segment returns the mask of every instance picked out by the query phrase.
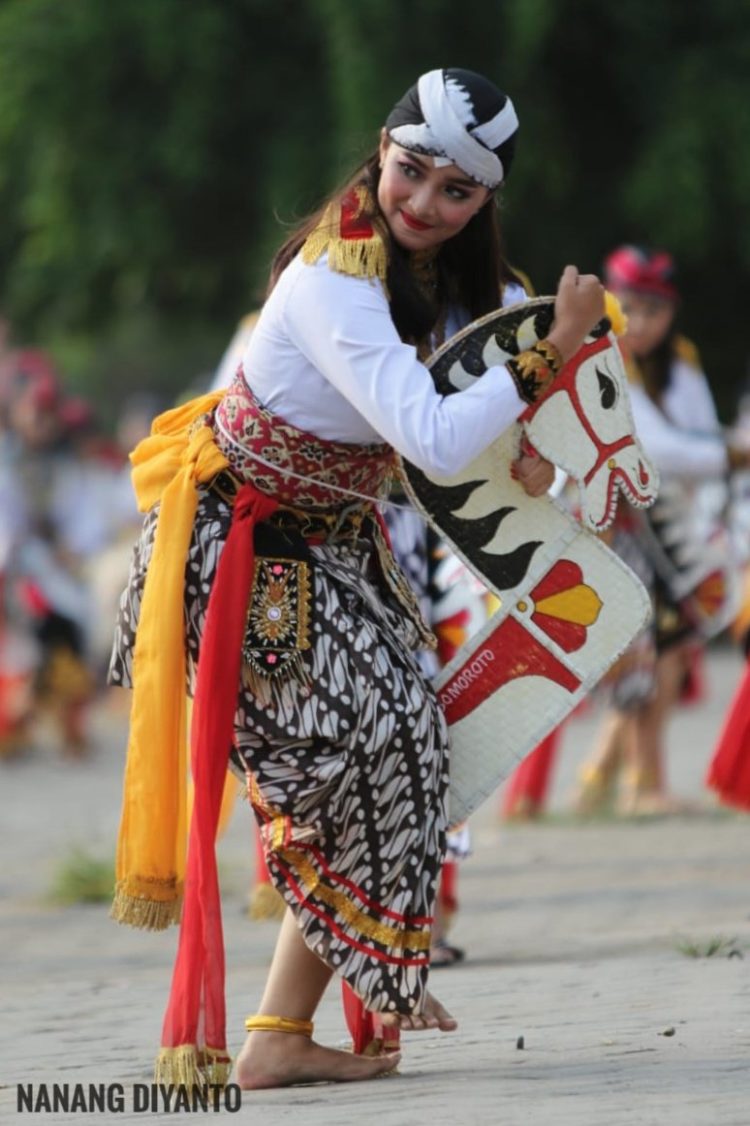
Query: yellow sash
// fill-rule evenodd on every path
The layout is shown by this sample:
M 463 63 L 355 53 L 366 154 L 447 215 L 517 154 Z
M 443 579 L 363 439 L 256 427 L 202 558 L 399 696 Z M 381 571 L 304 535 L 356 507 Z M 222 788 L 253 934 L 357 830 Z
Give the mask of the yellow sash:
M 133 657 L 133 695 L 121 822 L 117 848 L 115 896 L 111 914 L 117 921 L 149 929 L 162 929 L 179 919 L 184 878 L 187 831 L 187 737 L 183 591 L 185 565 L 197 504 L 197 489 L 227 467 L 228 461 L 215 444 L 211 427 L 198 421 L 214 409 L 224 392 L 199 397 L 156 418 L 150 434 L 132 452 L 133 480 L 140 511 L 146 512 L 157 502 L 161 503 L 151 559 L 147 571 Z

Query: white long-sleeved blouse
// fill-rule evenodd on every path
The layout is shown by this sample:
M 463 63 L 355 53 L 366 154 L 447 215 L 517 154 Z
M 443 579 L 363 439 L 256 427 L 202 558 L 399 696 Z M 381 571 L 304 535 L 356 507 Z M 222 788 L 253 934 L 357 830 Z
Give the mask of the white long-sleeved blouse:
M 684 360 L 677 358 L 672 361 L 669 386 L 663 396 L 661 408 L 655 404 L 642 387 L 636 384 L 630 387 L 631 401 L 636 431 L 646 450 L 663 477 L 681 477 L 692 480 L 720 477 L 727 469 L 727 453 L 714 403 L 706 376 Z
M 385 441 L 418 467 L 437 476 L 451 476 L 462 469 L 519 417 L 527 405 L 520 397 L 513 379 L 505 366 L 491 367 L 472 387 L 444 398 L 436 392 L 429 371 L 417 358 L 415 347 L 402 343 L 392 321 L 384 288 L 378 279 L 358 278 L 330 271 L 325 256 L 313 265 L 304 264 L 299 255 L 285 270 L 263 308 L 244 351 L 243 367 L 247 383 L 263 405 L 287 421 L 322 438 L 360 444 Z M 447 320 L 446 335 L 453 335 L 469 319 L 455 312 Z M 504 305 L 526 299 L 522 287 L 506 286 Z

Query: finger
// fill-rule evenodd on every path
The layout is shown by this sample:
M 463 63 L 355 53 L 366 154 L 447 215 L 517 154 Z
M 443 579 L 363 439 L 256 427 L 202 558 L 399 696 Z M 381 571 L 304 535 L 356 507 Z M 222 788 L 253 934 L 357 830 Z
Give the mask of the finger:
M 519 473 L 519 480 L 526 491 L 538 490 L 545 493 L 554 479 L 554 470 L 550 467 L 549 463 L 537 460 L 526 472 Z
M 576 285 L 578 282 L 579 275 L 577 267 L 571 264 L 567 264 L 564 269 L 561 276 L 561 283 L 572 285 Z
M 411 1014 L 411 1020 L 412 1030 L 418 1031 L 419 1030 L 425 1030 L 428 1026 L 427 1019 L 424 1015 Z
M 510 473 L 512 478 L 523 483 L 529 472 L 528 459 L 520 457 L 511 463 Z
M 524 491 L 530 496 L 534 498 L 541 496 L 547 493 L 548 489 L 548 482 L 535 480 L 525 480 L 523 484 Z
M 422 1013 L 419 1019 L 422 1021 L 422 1027 L 426 1029 L 433 1029 L 439 1027 L 439 1021 L 437 1016 Z
M 578 285 L 595 286 L 603 287 L 601 280 L 597 275 L 591 274 L 580 274 L 578 280 Z
M 524 479 L 522 483 L 524 488 L 533 492 L 542 491 L 546 491 L 548 484 L 547 477 L 539 474 L 534 474 Z
M 545 464 L 544 460 L 540 458 L 538 454 L 523 454 L 517 461 L 513 463 L 517 470 L 519 477 L 527 479 L 534 474 L 544 470 Z

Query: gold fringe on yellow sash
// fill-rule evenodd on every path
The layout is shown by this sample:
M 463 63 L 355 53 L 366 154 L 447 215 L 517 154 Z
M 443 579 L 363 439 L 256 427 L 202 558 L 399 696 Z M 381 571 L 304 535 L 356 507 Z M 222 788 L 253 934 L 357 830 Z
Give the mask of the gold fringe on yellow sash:
M 173 883 L 163 883 L 158 886 L 156 881 L 140 894 L 132 886 L 128 887 L 127 880 L 117 884 L 109 916 L 119 923 L 147 930 L 166 930 L 170 925 L 179 923 L 182 909 L 182 890 Z
M 182 1085 L 189 1090 L 194 1087 L 213 1086 L 226 1087 L 231 1072 L 232 1060 L 225 1051 L 205 1047 L 199 1050 L 196 1045 L 186 1044 L 173 1048 L 162 1048 L 155 1062 L 154 1082 L 158 1084 L 173 1085 Z
M 279 919 L 283 917 L 286 905 L 282 896 L 272 883 L 263 882 L 257 884 L 252 891 L 248 908 L 248 916 L 254 920 L 262 920 Z
M 188 831 L 187 812 L 188 740 L 185 703 L 184 568 L 198 502 L 198 490 L 227 468 L 229 462 L 216 444 L 206 420 L 223 395 L 218 392 L 195 399 L 154 419 L 151 434 L 131 453 L 134 486 L 140 512 L 148 512 L 158 500 L 162 502 L 144 589 L 133 659 L 133 695 L 122 810 L 116 862 L 116 896 L 112 916 L 120 922 L 157 930 L 179 920 Z

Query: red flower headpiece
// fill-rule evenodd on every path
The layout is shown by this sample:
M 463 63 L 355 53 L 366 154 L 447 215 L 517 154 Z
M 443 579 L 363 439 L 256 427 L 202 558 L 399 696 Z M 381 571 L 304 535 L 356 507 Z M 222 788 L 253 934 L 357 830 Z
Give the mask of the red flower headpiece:
M 634 246 L 622 246 L 615 250 L 605 261 L 605 277 L 607 286 L 614 291 L 629 290 L 673 300 L 678 299 L 678 292 L 673 280 L 674 270 L 674 262 L 672 256 L 664 250 L 649 252 Z

